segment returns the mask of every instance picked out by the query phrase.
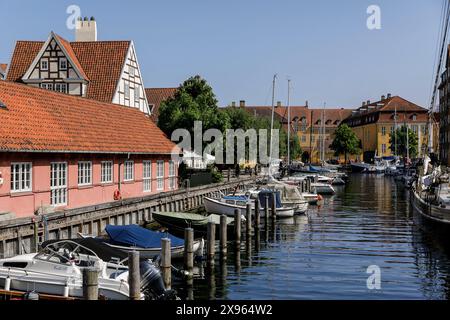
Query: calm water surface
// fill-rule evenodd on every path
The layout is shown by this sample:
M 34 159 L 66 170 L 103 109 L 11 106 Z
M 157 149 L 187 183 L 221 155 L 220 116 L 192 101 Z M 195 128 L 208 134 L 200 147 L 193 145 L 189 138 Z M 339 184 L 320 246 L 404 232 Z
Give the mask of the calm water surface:
M 266 231 L 262 229 L 258 238 L 253 238 L 251 247 L 243 243 L 239 254 L 229 243 L 227 263 L 222 265 L 217 258 L 212 277 L 207 269 L 200 266 L 200 271 L 204 270 L 205 278 L 195 279 L 193 287 L 175 286 L 183 299 L 189 296 L 195 299 L 450 299 L 450 257 L 448 246 L 437 240 L 432 231 L 424 229 L 408 200 L 409 195 L 402 185 L 387 177 L 372 175 L 353 175 L 346 186 L 338 187 L 336 196 L 326 198 L 323 207 L 311 206 L 308 215 L 277 221 L 275 229 Z M 369 290 L 366 283 L 369 276 L 366 271 L 370 265 L 378 265 L 381 271 L 381 290 Z

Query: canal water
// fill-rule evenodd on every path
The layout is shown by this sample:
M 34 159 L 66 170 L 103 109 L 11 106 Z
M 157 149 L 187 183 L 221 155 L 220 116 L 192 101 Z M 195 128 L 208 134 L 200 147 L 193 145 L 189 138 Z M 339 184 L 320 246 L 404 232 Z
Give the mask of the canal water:
M 337 195 L 326 197 L 322 207 L 311 206 L 308 215 L 277 221 L 274 229 L 260 231 L 259 238 L 254 236 L 250 245 L 243 243 L 240 252 L 235 250 L 230 241 L 226 265 L 217 258 L 212 272 L 200 265 L 200 272 L 206 276 L 194 280 L 193 286 L 175 286 L 181 298 L 206 299 L 412 299 L 450 299 L 450 254 L 447 247 L 437 240 L 432 230 L 424 230 L 410 204 L 408 191 L 391 178 L 380 175 L 351 175 L 347 186 L 337 187 Z M 379 289 L 374 278 L 379 274 Z

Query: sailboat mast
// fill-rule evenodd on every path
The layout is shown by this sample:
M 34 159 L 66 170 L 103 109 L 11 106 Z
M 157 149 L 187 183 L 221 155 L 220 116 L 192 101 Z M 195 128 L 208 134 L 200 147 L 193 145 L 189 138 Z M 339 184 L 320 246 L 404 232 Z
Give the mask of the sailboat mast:
M 272 162 L 272 155 L 273 149 L 272 145 L 273 141 L 272 142 L 273 130 L 274 117 L 275 101 L 275 87 L 276 79 L 277 75 L 276 74 L 273 76 L 272 95 L 272 105 L 271 124 L 270 141 L 270 145 L 269 168 L 269 172 Z
M 394 152 L 394 156 L 397 156 L 397 104 L 395 104 L 394 122 Z
M 324 148 L 325 146 L 325 125 L 324 121 L 325 115 L 325 110 L 326 102 L 324 102 L 324 103 L 321 116 L 321 147 L 321 157 L 320 155 L 321 160 L 321 164 L 323 164 L 325 156 Z
M 287 165 L 290 165 L 290 139 L 291 123 L 290 104 L 290 79 L 288 79 L 288 90 L 287 103 L 288 121 L 287 143 Z

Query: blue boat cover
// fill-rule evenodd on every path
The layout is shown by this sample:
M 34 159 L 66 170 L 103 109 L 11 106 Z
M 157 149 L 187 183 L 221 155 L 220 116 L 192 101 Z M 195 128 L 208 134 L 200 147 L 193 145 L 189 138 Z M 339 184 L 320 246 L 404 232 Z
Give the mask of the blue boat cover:
M 171 246 L 176 247 L 184 245 L 184 240 L 176 237 L 167 233 L 158 232 L 146 229 L 137 225 L 127 225 L 121 226 L 107 225 L 105 229 L 109 236 L 112 242 L 116 244 L 133 246 L 143 248 L 161 248 L 161 238 L 169 238 L 171 241 Z
M 309 167 L 311 172 L 331 172 L 331 170 L 321 167 L 317 167 L 310 165 Z
M 276 208 L 280 208 L 282 207 L 280 191 L 266 190 L 261 190 L 258 195 L 259 201 L 261 205 L 260 207 L 263 208 L 265 208 L 265 198 L 267 194 L 269 197 L 269 209 L 272 205 L 272 197 L 270 196 L 273 192 L 274 193 L 276 194 L 275 199 L 276 204 Z
M 242 201 L 246 201 L 249 199 L 245 196 L 224 196 L 225 201 L 226 200 Z

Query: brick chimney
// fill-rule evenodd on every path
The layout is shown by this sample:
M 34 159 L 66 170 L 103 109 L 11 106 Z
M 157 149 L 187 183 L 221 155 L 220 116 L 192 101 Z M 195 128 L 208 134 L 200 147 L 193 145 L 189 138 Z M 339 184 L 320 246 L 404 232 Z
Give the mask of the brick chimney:
M 391 93 L 388 93 L 387 95 L 387 99 L 390 99 L 391 97 Z
M 97 26 L 94 17 L 91 17 L 89 21 L 87 17 L 86 16 L 83 20 L 81 17 L 76 21 L 75 40 L 75 41 L 80 42 L 84 42 L 97 41 Z
M 240 100 L 239 102 L 239 106 L 242 108 L 245 107 L 245 100 Z
M 381 98 L 382 101 L 385 100 L 386 96 L 385 98 L 385 95 L 382 95 Z
M 276 107 L 278 108 L 282 106 L 281 103 L 281 101 L 277 101 L 277 103 Z
M 232 101 L 231 105 L 232 107 L 236 107 L 236 102 L 234 101 Z

